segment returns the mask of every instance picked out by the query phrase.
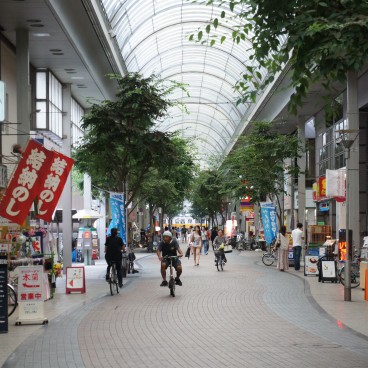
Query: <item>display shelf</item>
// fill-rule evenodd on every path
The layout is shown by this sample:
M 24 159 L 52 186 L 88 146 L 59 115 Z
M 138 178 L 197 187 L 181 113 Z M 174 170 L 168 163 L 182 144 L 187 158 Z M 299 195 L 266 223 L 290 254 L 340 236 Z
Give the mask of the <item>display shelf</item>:
M 308 228 L 307 238 L 309 247 L 310 246 L 322 246 L 325 242 L 327 237 L 331 237 L 332 233 L 332 229 L 331 226 L 325 225 L 309 225 Z

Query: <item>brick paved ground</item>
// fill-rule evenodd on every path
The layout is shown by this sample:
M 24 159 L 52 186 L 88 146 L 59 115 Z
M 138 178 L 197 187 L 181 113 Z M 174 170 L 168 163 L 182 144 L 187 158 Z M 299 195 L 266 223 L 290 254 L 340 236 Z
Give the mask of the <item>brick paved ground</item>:
M 194 267 L 191 260 L 184 259 L 183 286 L 177 288 L 176 298 L 170 297 L 168 288 L 160 288 L 159 265 L 156 256 L 150 256 L 140 260 L 143 269 L 138 275 L 130 276 L 120 295 L 107 296 L 107 284 L 103 283 L 104 270 L 102 266 L 95 266 L 95 273 L 99 275 L 94 281 L 95 298 L 79 306 L 72 312 L 68 310 L 50 322 L 48 326 L 39 328 L 19 346 L 3 367 L 189 367 L 330 367 L 359 368 L 368 367 L 368 337 L 344 326 L 329 315 L 314 301 L 309 284 L 301 277 L 294 277 L 296 272 L 282 273 L 271 267 L 267 268 L 259 264 L 259 258 L 253 251 L 240 254 L 236 252 L 228 256 L 229 261 L 224 272 L 216 272 L 211 255 L 203 257 L 199 267 Z

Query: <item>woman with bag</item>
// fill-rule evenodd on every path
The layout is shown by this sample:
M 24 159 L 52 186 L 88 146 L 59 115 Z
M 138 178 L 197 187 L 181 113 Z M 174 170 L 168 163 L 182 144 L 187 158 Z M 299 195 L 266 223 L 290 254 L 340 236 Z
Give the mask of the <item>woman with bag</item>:
M 286 233 L 286 228 L 285 226 L 281 226 L 280 231 L 277 237 L 276 242 L 276 249 L 277 247 L 279 253 L 277 263 L 277 268 L 281 271 L 288 270 L 289 268 L 288 254 L 289 250 L 289 238 L 287 234 Z
M 192 246 L 194 258 L 194 264 L 195 266 L 199 266 L 200 255 L 200 251 L 202 246 L 202 238 L 200 228 L 199 226 L 196 226 L 194 231 L 193 231 L 191 236 L 190 241 L 193 245 Z

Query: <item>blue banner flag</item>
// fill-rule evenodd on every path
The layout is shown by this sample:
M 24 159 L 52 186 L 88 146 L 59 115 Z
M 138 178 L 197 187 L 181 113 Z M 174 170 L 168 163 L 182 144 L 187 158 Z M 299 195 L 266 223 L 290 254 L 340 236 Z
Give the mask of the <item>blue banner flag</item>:
M 272 203 L 261 203 L 261 213 L 265 239 L 267 244 L 271 244 L 273 240 L 277 237 L 278 231 L 277 215 L 275 205 Z
M 125 223 L 126 225 L 125 216 L 125 208 L 124 195 L 121 193 L 110 193 L 110 206 L 112 217 L 112 219 L 107 231 L 107 235 L 111 234 L 111 228 L 117 228 L 120 233 L 119 235 L 122 239 L 125 245 L 126 243 L 126 230 Z

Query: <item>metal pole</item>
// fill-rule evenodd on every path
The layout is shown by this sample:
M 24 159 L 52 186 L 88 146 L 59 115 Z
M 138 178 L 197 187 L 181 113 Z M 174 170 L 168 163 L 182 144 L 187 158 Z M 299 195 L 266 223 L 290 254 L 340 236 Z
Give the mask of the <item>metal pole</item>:
M 345 275 L 344 297 L 344 301 L 351 301 L 351 282 L 350 261 L 350 246 L 351 248 L 349 233 L 349 226 L 350 228 L 349 219 L 349 168 L 350 148 L 345 148 L 346 162 L 346 219 L 346 258 L 344 270 Z

